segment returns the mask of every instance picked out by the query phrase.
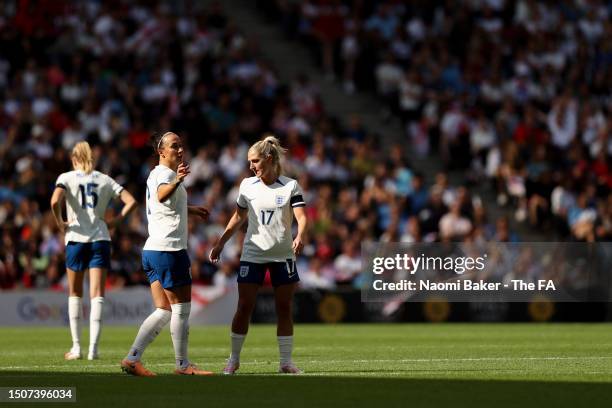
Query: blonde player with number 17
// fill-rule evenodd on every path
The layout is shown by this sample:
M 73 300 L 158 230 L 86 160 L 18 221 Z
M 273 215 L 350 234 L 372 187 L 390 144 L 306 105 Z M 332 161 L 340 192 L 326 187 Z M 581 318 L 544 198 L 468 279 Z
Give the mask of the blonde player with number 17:
M 279 373 L 297 374 L 301 372 L 292 361 L 293 337 L 292 303 L 296 285 L 299 279 L 295 264 L 296 256 L 303 249 L 303 238 L 306 228 L 307 220 L 304 208 L 305 204 L 300 186 L 297 181 L 282 175 L 281 160 L 285 151 L 274 136 L 268 136 L 250 147 L 248 154 L 249 165 L 255 176 L 243 180 L 240 186 L 236 210 L 221 237 L 211 251 L 210 258 L 212 262 L 217 262 L 225 244 L 236 231 L 248 220 L 248 225 L 238 272 L 238 283 L 239 299 L 231 330 L 231 354 L 222 373 L 230 375 L 235 373 L 240 365 L 240 353 L 246 337 L 258 290 L 262 283 L 268 269 L 273 284 L 277 317 L 277 338 L 280 356 Z M 296 238 L 292 238 L 292 223 L 294 216 L 297 221 L 298 227 Z

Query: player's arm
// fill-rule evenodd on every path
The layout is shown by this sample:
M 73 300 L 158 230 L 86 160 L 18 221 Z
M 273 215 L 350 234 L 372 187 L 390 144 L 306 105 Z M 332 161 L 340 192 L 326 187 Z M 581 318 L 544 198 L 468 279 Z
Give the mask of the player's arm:
M 209 215 L 209 211 L 207 208 L 199 206 L 188 206 L 188 214 L 191 215 L 196 216 L 203 220 L 207 220 Z
M 123 189 L 120 194 L 120 198 L 123 203 L 124 204 L 120 214 L 109 222 L 109 227 L 116 227 L 123 222 L 123 221 L 137 206 L 137 202 L 130 192 L 125 189 Z
M 307 218 L 305 210 L 305 206 L 293 207 L 293 213 L 298 225 L 298 230 L 295 238 L 294 238 L 292 247 L 295 255 L 300 254 L 304 246 L 303 239 L 307 226 Z
M 57 225 L 60 230 L 63 234 L 68 226 L 68 222 L 64 221 L 62 215 L 61 204 L 65 197 L 65 188 L 63 187 L 56 186 L 53 192 L 50 203 L 53 215 L 55 219 Z
M 235 212 L 232 217 L 229 221 L 224 232 L 215 245 L 211 251 L 209 256 L 210 260 L 214 263 L 218 262 L 221 253 L 225 244 L 233 235 L 244 223 L 248 218 L 248 209 L 242 208 L 238 206 Z
M 189 165 L 182 163 L 178 166 L 176 178 L 173 182 L 159 185 L 157 192 L 158 199 L 160 203 L 166 201 L 175 192 L 178 187 L 183 181 L 186 176 L 190 173 Z

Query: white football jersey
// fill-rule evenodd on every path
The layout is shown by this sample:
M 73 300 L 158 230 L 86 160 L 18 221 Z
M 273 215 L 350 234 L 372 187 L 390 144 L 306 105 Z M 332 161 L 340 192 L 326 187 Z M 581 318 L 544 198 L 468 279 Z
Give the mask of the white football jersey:
M 267 185 L 256 177 L 245 178 L 241 183 L 237 200 L 237 205 L 244 209 L 248 209 L 248 226 L 242 252 L 241 261 L 257 263 L 276 262 L 284 262 L 288 259 L 295 259 L 292 248 L 293 239 L 292 234 L 293 208 L 305 206 L 302 191 L 296 180 L 281 175 L 273 184 Z
M 65 242 L 78 242 L 82 243 L 106 240 L 110 242 L 110 235 L 104 217 L 106 210 L 111 199 L 118 197 L 123 189 L 114 179 L 96 170 L 88 174 L 79 170 L 63 173 L 57 178 L 56 186 L 65 189 L 68 227 L 65 236 Z
M 168 251 L 177 251 L 187 248 L 187 219 L 188 215 L 187 202 L 187 192 L 182 182 L 165 202 L 159 202 L 157 192 L 160 185 L 173 183 L 176 178 L 176 172 L 169 168 L 160 164 L 155 167 L 151 172 L 147 180 L 146 203 L 146 209 L 148 224 L 149 237 L 144 246 L 143 250 Z

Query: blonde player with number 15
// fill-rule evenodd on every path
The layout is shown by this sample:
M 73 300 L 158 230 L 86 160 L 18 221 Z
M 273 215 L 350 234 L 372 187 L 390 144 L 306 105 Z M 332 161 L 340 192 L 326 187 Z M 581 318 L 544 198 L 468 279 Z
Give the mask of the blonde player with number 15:
M 82 358 L 80 341 L 82 310 L 83 283 L 85 271 L 89 270 L 91 303 L 90 314 L 90 340 L 88 360 L 98 359 L 98 344 L 101 332 L 106 273 L 110 266 L 111 241 L 107 225 L 104 220 L 104 216 L 111 199 L 119 197 L 124 205 L 120 214 L 108 224 L 112 227 L 117 226 L 136 207 L 136 202 L 132 195 L 107 175 L 94 170 L 93 155 L 88 142 L 78 142 L 72 150 L 71 157 L 74 170 L 60 175 L 57 180 L 51 200 L 51 208 L 57 224 L 61 232 L 65 232 L 66 252 L 66 264 L 69 289 L 68 307 L 69 321 L 73 344 L 71 349 L 64 356 L 66 360 L 74 360 Z M 65 197 L 68 221 L 63 220 L 61 204 Z

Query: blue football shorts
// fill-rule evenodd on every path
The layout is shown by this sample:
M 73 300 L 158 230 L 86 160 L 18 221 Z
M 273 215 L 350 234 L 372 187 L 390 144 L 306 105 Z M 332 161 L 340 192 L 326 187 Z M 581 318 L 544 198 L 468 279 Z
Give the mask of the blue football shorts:
M 270 272 L 270 278 L 273 286 L 277 287 L 281 285 L 299 282 L 299 276 L 297 271 L 295 261 L 288 259 L 284 262 L 255 263 L 242 261 L 241 260 L 238 272 L 237 283 L 253 283 L 261 285 L 264 281 L 267 270 Z
M 142 257 L 142 263 L 143 269 L 150 283 L 160 281 L 163 288 L 168 289 L 182 286 L 191 285 L 192 281 L 191 272 L 191 263 L 186 250 L 184 249 L 177 251 L 163 251 L 143 250 Z
M 110 241 L 98 241 L 85 243 L 73 242 L 71 241 L 66 244 L 66 267 L 74 271 L 81 272 L 90 268 L 110 268 L 111 245 Z

